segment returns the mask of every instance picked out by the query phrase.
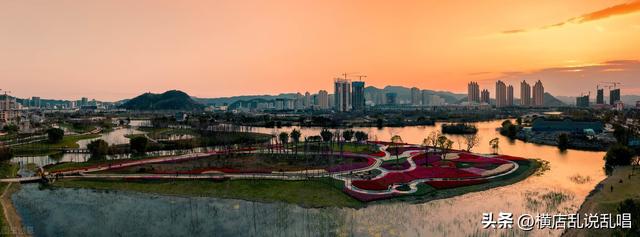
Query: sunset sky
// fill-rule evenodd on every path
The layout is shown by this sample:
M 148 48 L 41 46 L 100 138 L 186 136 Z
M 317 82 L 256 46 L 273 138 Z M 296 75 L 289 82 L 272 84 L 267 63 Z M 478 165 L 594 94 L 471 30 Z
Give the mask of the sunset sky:
M 217 97 L 239 95 L 331 90 L 333 78 L 344 72 L 355 72 L 368 75 L 367 84 L 379 87 L 390 85 L 416 86 L 425 89 L 465 92 L 468 81 L 475 80 L 493 92 L 495 80 L 502 79 L 514 84 L 519 98 L 519 81 L 541 79 L 551 94 L 573 96 L 594 89 L 598 81 L 621 81 L 624 94 L 640 94 L 640 1 L 589 0 L 491 1 L 421 1 L 276 0 L 264 1 L 224 0 L 189 1 L 139 0 L 20 0 L 0 2 L 0 89 L 12 91 L 18 97 L 40 96 L 47 98 L 76 99 L 82 96 L 104 100 L 119 100 L 143 93 L 179 89 L 197 97 Z

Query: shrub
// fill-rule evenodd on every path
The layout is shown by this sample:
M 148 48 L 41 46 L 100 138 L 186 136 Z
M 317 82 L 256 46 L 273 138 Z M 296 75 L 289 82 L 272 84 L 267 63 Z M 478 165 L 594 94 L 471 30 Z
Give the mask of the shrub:
M 56 128 L 51 128 L 47 130 L 47 134 L 49 143 L 58 143 L 62 141 L 64 137 L 64 132 L 62 129 Z
M 13 156 L 13 152 L 12 151 L 9 147 L 5 146 L 0 146 L 0 161 L 6 161 L 10 160 Z
M 148 145 L 148 140 L 146 137 L 142 136 L 136 136 L 138 137 L 131 138 L 130 141 L 130 147 L 135 153 L 142 154 L 146 152 Z

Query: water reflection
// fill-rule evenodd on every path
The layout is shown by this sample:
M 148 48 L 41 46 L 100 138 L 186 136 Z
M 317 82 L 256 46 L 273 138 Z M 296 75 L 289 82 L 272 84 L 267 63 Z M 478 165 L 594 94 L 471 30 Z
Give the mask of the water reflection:
M 128 144 L 130 139 L 126 137 L 127 135 L 142 134 L 145 132 L 137 130 L 133 128 L 120 128 L 109 132 L 101 134 L 101 136 L 97 138 L 91 139 L 87 139 L 78 141 L 77 143 L 81 149 L 86 149 L 88 144 L 93 141 L 100 139 L 106 141 L 109 145 Z
M 399 203 L 383 203 L 356 210 L 344 208 L 306 209 L 295 205 L 281 204 L 270 204 L 208 198 L 180 198 L 122 192 L 106 192 L 74 189 L 40 190 L 34 185 L 27 185 L 12 197 L 26 224 L 34 226 L 38 236 L 79 235 L 111 236 L 116 235 L 150 235 L 159 236 L 182 235 L 249 236 L 483 236 L 525 235 L 538 236 L 558 236 L 562 231 L 536 230 L 526 233 L 513 230 L 483 230 L 480 223 L 483 212 L 513 212 L 515 216 L 525 213 L 547 212 L 552 213 L 575 213 L 590 191 L 604 178 L 602 152 L 593 152 L 570 150 L 561 153 L 557 148 L 509 140 L 499 135 L 495 128 L 500 126 L 501 121 L 476 123 L 482 143 L 473 151 L 485 153 L 492 152 L 488 141 L 495 137 L 500 137 L 500 153 L 549 161 L 550 170 L 515 184 L 421 204 Z M 373 128 L 360 128 L 379 140 L 388 140 L 392 135 L 400 134 L 405 142 L 420 143 L 430 131 L 441 128 L 437 127 Z M 321 129 L 313 128 L 301 128 L 303 135 L 317 135 Z M 280 130 L 258 128 L 259 132 L 274 133 L 292 130 L 286 127 Z M 456 136 L 449 136 L 455 141 Z

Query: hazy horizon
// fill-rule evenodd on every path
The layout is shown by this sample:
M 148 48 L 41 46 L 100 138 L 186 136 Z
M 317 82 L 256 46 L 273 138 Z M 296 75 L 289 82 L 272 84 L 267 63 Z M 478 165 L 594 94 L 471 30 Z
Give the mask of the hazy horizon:
M 131 98 L 145 92 L 159 93 L 173 89 L 182 90 L 195 97 L 210 98 L 246 95 L 257 95 L 326 90 L 332 93 L 332 79 L 347 71 L 367 74 L 366 84 L 372 86 L 394 85 L 465 94 L 468 81 L 477 81 L 494 94 L 496 80 L 503 80 L 519 89 L 519 81 L 542 80 L 548 93 L 560 96 L 576 96 L 588 91 L 593 94 L 599 81 L 620 81 L 623 95 L 640 94 L 640 15 L 640 1 L 605 1 L 587 0 L 516 2 L 488 1 L 479 2 L 457 1 L 409 1 L 393 4 L 383 1 L 301 1 L 287 0 L 264 2 L 234 1 L 227 0 L 178 2 L 157 0 L 125 1 L 47 1 L 26 0 L 5 2 L 0 9 L 0 49 L 3 53 L 0 62 L 1 89 L 21 98 L 35 96 L 54 99 L 77 99 L 84 97 L 105 101 L 114 101 Z

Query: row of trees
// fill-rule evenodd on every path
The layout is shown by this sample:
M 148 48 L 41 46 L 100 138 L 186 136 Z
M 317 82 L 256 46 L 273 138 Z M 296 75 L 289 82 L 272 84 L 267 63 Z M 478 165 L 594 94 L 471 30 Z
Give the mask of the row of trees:
M 334 142 L 337 142 L 340 148 L 342 154 L 344 144 L 355 140 L 360 143 L 364 142 L 368 140 L 368 134 L 364 132 L 360 131 L 348 130 L 332 132 L 327 129 L 323 129 L 318 136 L 311 136 L 305 138 L 305 143 L 308 142 L 318 143 L 322 142 L 324 146 L 328 145 L 331 152 L 333 149 Z M 293 129 L 290 133 L 284 132 L 278 133 L 277 140 L 283 148 L 282 150 L 286 153 L 287 151 L 286 147 L 291 147 L 292 144 L 294 154 L 298 154 L 298 146 L 301 141 L 301 132 L 297 129 Z
M 101 139 L 98 139 L 91 142 L 87 145 L 87 148 L 91 154 L 91 158 L 99 160 L 101 159 L 105 159 L 107 155 L 111 153 L 111 148 L 107 142 Z M 142 136 L 137 136 L 130 139 L 130 142 L 129 146 L 132 153 L 140 155 L 145 153 L 149 145 L 149 141 L 146 137 Z

